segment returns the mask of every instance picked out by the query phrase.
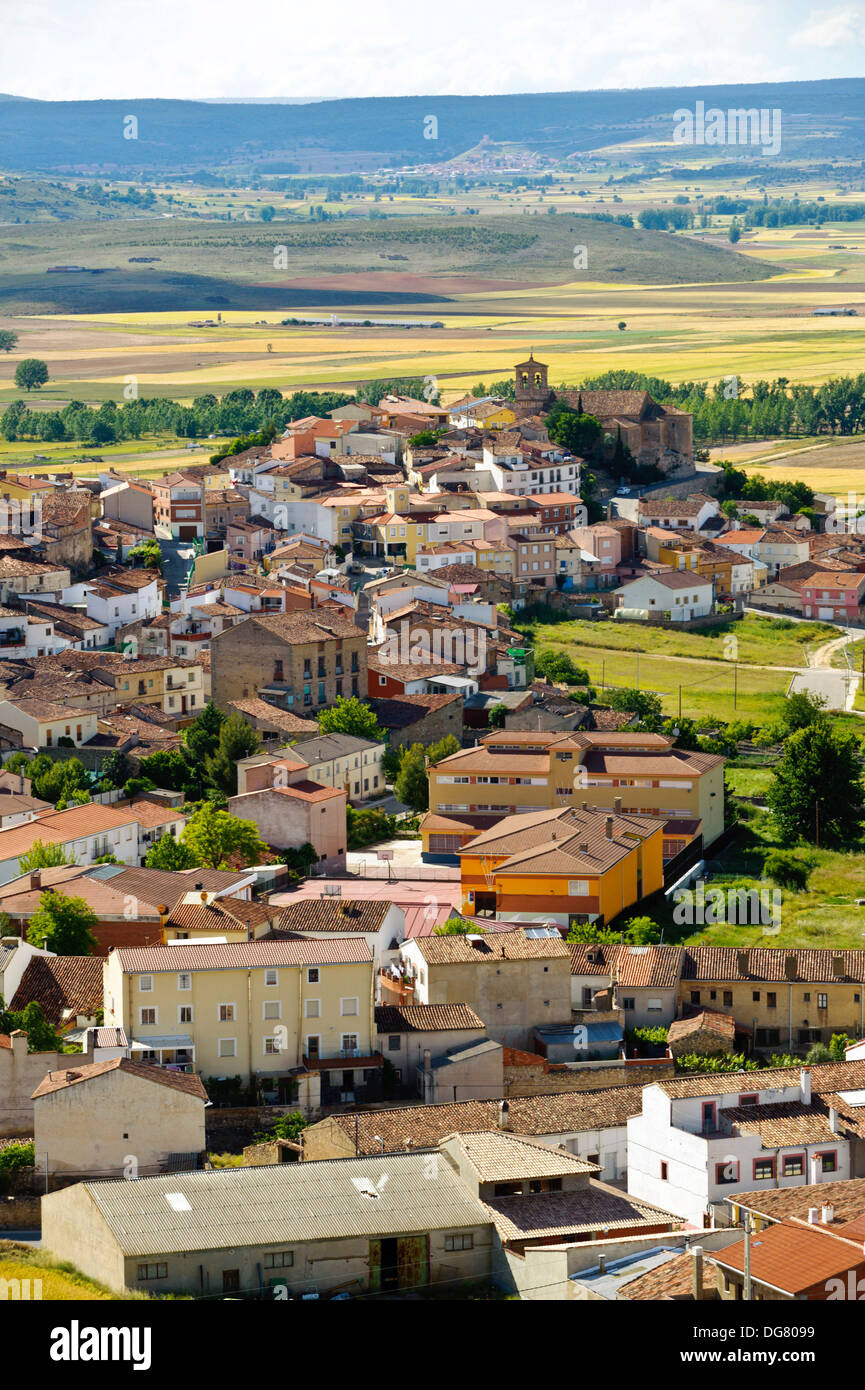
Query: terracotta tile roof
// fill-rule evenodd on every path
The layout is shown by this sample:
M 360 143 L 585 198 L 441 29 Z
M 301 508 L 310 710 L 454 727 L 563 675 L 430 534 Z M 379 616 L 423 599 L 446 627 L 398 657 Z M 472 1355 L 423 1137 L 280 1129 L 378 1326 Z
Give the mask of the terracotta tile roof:
M 767 1217 L 774 1222 L 790 1217 L 798 1217 L 806 1221 L 810 1207 L 822 1208 L 826 1204 L 833 1206 L 835 1223 L 844 1223 L 859 1217 L 865 1210 L 865 1178 L 850 1179 L 801 1185 L 795 1187 L 738 1193 L 727 1200 L 740 1207 Z
M 678 1224 L 676 1218 L 633 1197 L 598 1185 L 590 1185 L 587 1189 L 529 1196 L 516 1196 L 490 1199 L 485 1202 L 501 1239 L 506 1242 L 557 1237 L 563 1242 L 573 1235 L 589 1232 L 601 1238 L 608 1229 L 625 1228 L 670 1230 Z
M 825 1286 L 828 1279 L 858 1268 L 863 1264 L 863 1251 L 861 1243 L 847 1240 L 835 1233 L 792 1220 L 786 1220 L 768 1228 L 751 1240 L 750 1261 L 752 1280 L 791 1295 L 798 1295 L 815 1286 Z M 722 1268 L 744 1273 L 745 1244 L 744 1240 L 719 1251 L 707 1253 L 707 1258 Z
M 103 974 L 101 958 L 90 956 L 48 956 L 30 958 L 15 995 L 14 1003 L 16 1010 L 21 1010 L 30 1002 L 40 1003 L 47 1020 L 53 1025 L 61 1026 L 73 1021 L 76 1015 L 93 1016 L 103 1008 Z
M 489 934 L 474 943 L 462 935 L 433 936 L 416 938 L 418 948 L 429 965 L 472 964 L 495 964 L 503 960 L 511 961 L 567 958 L 567 949 L 559 937 L 529 937 L 521 927 L 512 931 Z
M 687 1299 L 692 1297 L 695 1259 L 689 1251 L 672 1257 L 665 1263 L 636 1278 L 623 1283 L 617 1297 L 638 1301 L 645 1300 L 658 1301 Z M 705 1259 L 702 1268 L 702 1288 L 705 1297 L 713 1296 L 716 1287 L 714 1268 Z
M 759 1091 L 761 1092 L 799 1085 L 801 1067 L 742 1071 L 731 1073 L 699 1074 L 655 1083 L 670 1097 L 679 1098 L 702 1095 L 717 1095 Z M 865 1062 L 853 1062 L 820 1064 L 810 1067 L 812 1095 L 819 1095 L 825 1100 L 830 1099 L 834 1090 L 865 1089 Z
M 446 1004 L 383 1005 L 375 1008 L 375 1020 L 379 1033 L 404 1033 L 459 1030 L 485 1030 L 483 1022 L 467 1003 Z
M 745 948 L 696 946 L 685 948 L 682 966 L 682 979 L 697 982 L 757 981 L 771 983 L 785 983 L 792 979 L 810 983 L 865 982 L 865 950 L 834 950 L 826 948 Z M 795 960 L 795 976 L 786 974 L 788 960 Z
M 530 1138 L 501 1131 L 482 1130 L 475 1132 L 461 1131 L 445 1138 L 458 1147 L 482 1183 L 538 1177 L 561 1177 L 600 1172 L 599 1167 L 567 1152 Z
M 171 911 L 167 920 L 170 926 L 186 931 L 192 931 L 214 934 L 226 931 L 245 930 L 248 922 L 251 929 L 269 925 L 276 915 L 276 910 L 268 909 L 266 905 L 242 898 L 222 897 L 203 904 L 196 894 L 191 894 L 195 901 L 179 901 Z
M 725 1108 L 719 1112 L 717 1122 L 732 1133 L 758 1135 L 765 1148 L 777 1148 L 789 1145 L 838 1142 L 838 1136 L 830 1127 L 828 1115 L 817 1106 L 805 1105 L 797 1101 Z
M 234 943 L 195 943 L 143 948 L 120 948 L 116 953 L 123 973 L 154 973 L 218 969 L 252 969 L 284 966 L 368 963 L 372 961 L 371 951 L 363 937 L 310 939 L 284 936 Z
M 415 1147 L 436 1147 L 449 1133 L 500 1129 L 499 1100 L 477 1101 L 469 1100 L 445 1104 L 409 1106 L 356 1115 L 337 1115 L 330 1118 L 355 1143 L 355 1123 L 359 1154 L 376 1155 L 382 1151 L 375 1135 L 385 1140 L 385 1151 L 401 1151 L 409 1138 Z M 523 1135 L 555 1135 L 607 1128 L 620 1128 L 642 1111 L 642 1087 L 626 1086 L 589 1092 L 577 1091 L 508 1100 L 510 1132 Z
M 116 1058 L 100 1062 L 49 1072 L 33 1093 L 33 1100 L 88 1081 L 111 1072 L 121 1071 L 137 1078 L 180 1091 L 203 1101 L 209 1098 L 199 1074 L 173 1072 L 157 1066 L 135 1062 L 125 1058 Z
M 458 691 L 448 694 L 406 694 L 390 698 L 371 698 L 366 702 L 374 712 L 380 727 L 392 729 L 402 729 L 424 719 L 427 715 L 455 702 L 462 704 L 462 695 Z
M 0 831 L 0 862 L 15 858 L 29 851 L 37 839 L 47 843 L 63 844 L 76 839 L 131 824 L 136 820 L 134 812 L 128 810 L 118 811 L 113 807 L 96 803 L 90 803 L 65 810 L 40 813 L 31 822 Z
M 278 929 L 282 932 L 336 932 L 356 935 L 379 932 L 393 903 L 386 901 L 325 897 L 320 899 L 308 898 L 283 908 L 278 923 Z
M 329 614 L 326 620 L 316 617 L 313 612 L 302 612 L 267 614 L 254 612 L 245 621 L 264 629 L 292 645 L 324 642 L 334 639 L 357 638 L 365 640 L 365 635 L 362 630 L 349 620 L 340 616 Z
M 703 1009 L 689 1017 L 675 1020 L 670 1024 L 668 1031 L 668 1042 L 674 1042 L 694 1036 L 704 1030 L 717 1035 L 732 1044 L 735 1038 L 735 1021 L 732 1015 L 725 1015 L 715 1010 Z

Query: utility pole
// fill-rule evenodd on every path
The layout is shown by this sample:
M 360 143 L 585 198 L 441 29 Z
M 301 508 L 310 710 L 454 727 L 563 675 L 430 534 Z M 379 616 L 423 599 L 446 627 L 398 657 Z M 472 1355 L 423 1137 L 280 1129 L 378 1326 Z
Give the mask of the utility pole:
M 639 651 L 636 655 L 636 688 L 639 692 Z
M 745 1215 L 744 1250 L 744 1277 L 743 1300 L 752 1302 L 751 1259 L 751 1213 L 746 1210 Z
M 682 712 L 682 686 L 680 682 L 678 690 L 678 719 L 681 724 Z
M 736 709 L 737 703 L 737 685 L 738 667 L 738 663 L 734 663 L 734 710 Z
M 604 690 L 605 686 L 605 660 L 602 659 L 601 689 Z M 865 649 L 863 649 L 863 672 L 865 672 Z

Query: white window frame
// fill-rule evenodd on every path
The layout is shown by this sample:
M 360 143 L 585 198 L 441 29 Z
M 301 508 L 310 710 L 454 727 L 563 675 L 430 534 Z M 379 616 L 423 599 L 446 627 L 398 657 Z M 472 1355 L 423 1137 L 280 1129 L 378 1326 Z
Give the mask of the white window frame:
M 192 977 L 190 972 L 179 972 L 177 978 L 177 987 L 179 991 L 191 991 L 192 987 Z
M 262 1015 L 263 1021 L 269 1021 L 280 1020 L 282 1017 L 282 1004 L 281 1000 L 267 1000 L 262 1002 Z M 270 1014 L 266 1011 L 275 1007 L 277 1011 L 275 1014 Z
M 139 1026 L 158 1026 L 158 1005 L 139 1006 Z M 145 1022 L 143 1018 L 143 1012 L 152 1010 L 155 1016 L 153 1020 L 149 1022 Z
M 220 1059 L 224 1058 L 237 1057 L 237 1041 L 236 1037 L 221 1038 L 221 1037 L 217 1039 L 217 1054 Z M 230 1044 L 233 1050 L 229 1052 L 223 1051 L 223 1044 Z
M 359 996 L 350 996 L 340 998 L 340 1017 L 359 1017 Z M 354 1008 L 346 1008 L 345 1005 L 354 1005 Z
M 279 978 L 278 970 L 275 968 L 266 968 L 264 974 L 264 983 L 265 987 L 273 987 L 278 986 Z M 273 975 L 273 978 L 268 978 Z
M 217 1008 L 217 1022 L 237 1022 L 236 1002 L 227 1001 L 218 1003 Z M 222 1013 L 223 1009 L 231 1009 L 231 1015 L 224 1017 Z
M 178 1015 L 178 1024 L 186 1023 L 191 1024 L 194 1022 L 194 1007 L 190 1004 L 186 1004 L 182 1005 L 178 1005 L 177 1011 Z M 185 1019 L 181 1016 L 184 1010 L 188 1010 L 190 1015 L 189 1019 Z
M 140 975 L 138 982 L 139 991 L 140 993 L 153 991 L 153 975 Z
M 307 998 L 304 1003 L 304 1016 L 306 1019 L 317 1018 L 321 1018 L 321 998 Z M 311 1011 L 313 1005 L 315 1011 Z

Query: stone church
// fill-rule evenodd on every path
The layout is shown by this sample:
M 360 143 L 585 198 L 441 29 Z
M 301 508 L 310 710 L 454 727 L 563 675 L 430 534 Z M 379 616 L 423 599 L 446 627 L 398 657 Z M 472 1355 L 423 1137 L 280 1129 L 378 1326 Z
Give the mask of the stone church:
M 677 407 L 658 403 L 644 390 L 589 390 L 567 389 L 556 392 L 548 386 L 548 365 L 536 361 L 532 356 L 515 367 L 515 410 L 518 418 L 544 413 L 557 398 L 597 418 L 605 431 L 615 438 L 618 430 L 623 442 L 639 465 L 654 464 L 667 474 L 693 465 L 693 416 Z

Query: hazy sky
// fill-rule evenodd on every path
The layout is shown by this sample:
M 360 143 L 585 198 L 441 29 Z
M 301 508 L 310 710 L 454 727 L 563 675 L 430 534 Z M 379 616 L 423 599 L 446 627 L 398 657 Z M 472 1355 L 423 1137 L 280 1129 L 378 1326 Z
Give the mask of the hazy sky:
M 47 99 L 159 97 L 326 97 L 444 93 L 495 93 L 673 85 L 865 75 L 865 3 L 814 5 L 804 0 L 576 0 L 408 0 L 321 0 L 300 4 L 293 0 L 77 0 L 33 0 L 15 7 L 7 0 L 0 44 L 0 92 Z

